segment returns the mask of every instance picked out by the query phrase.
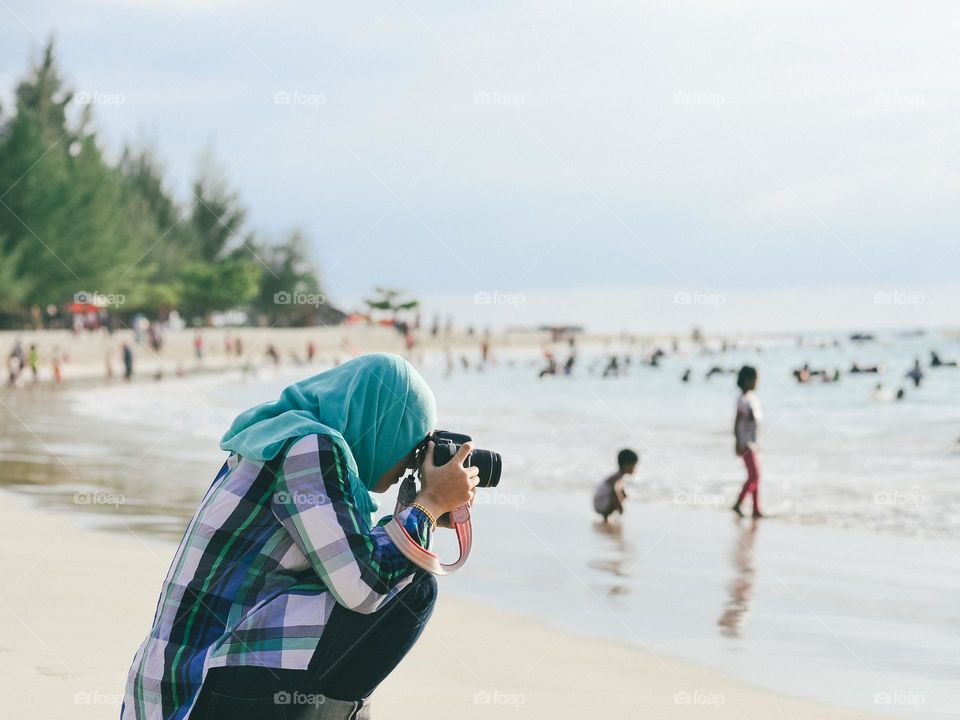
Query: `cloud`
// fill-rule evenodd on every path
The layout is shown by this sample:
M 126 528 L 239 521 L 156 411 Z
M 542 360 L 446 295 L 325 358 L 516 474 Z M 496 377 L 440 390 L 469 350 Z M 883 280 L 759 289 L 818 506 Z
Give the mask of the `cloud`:
M 99 113 L 96 121 L 113 144 L 146 125 L 180 178 L 190 178 L 196 155 L 211 137 L 233 183 L 251 204 L 253 223 L 274 233 L 299 223 L 311 232 L 321 264 L 337 264 L 328 279 L 331 293 L 347 294 L 395 274 L 398 260 L 433 253 L 446 264 L 442 273 L 415 261 L 403 268 L 406 283 L 440 294 L 474 279 L 437 238 L 486 280 L 493 274 L 532 289 L 557 284 L 702 284 L 736 258 L 737 270 L 724 281 L 744 285 L 860 282 L 866 257 L 881 281 L 942 281 L 924 272 L 944 252 L 945 228 L 955 224 L 960 175 L 953 165 L 960 83 L 950 65 L 959 17 L 951 2 L 934 2 L 921 15 L 907 6 L 848 3 L 678 2 L 580 4 L 536 1 L 487 5 L 278 3 L 157 1 L 103 0 L 95 24 L 70 25 L 71 4 L 62 1 L 30 7 L 23 20 L 41 36 L 60 26 L 61 54 L 82 88 L 125 94 L 123 113 Z M 0 68 L 23 68 L 27 61 L 21 46 L 0 42 Z M 838 241 L 868 243 L 824 266 L 823 258 Z M 324 102 L 274 104 L 278 91 L 324 97 Z M 758 242 L 778 252 L 753 252 Z

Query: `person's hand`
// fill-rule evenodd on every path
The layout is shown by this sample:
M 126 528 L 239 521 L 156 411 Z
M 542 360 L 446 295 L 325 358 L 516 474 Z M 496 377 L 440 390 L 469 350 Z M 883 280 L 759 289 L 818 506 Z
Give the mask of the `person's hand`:
M 463 464 L 473 448 L 473 444 L 468 442 L 463 445 L 448 463 L 438 467 L 433 463 L 434 441 L 429 441 L 421 468 L 422 487 L 415 500 L 437 518 L 461 506 L 472 504 L 475 493 L 475 488 L 479 482 L 479 469 L 474 467 L 464 467 Z
M 447 512 L 437 518 L 437 527 L 448 529 L 453 529 L 454 525 L 452 521 L 450 512 Z M 476 499 L 476 487 L 471 492 L 471 498 L 468 506 L 473 506 Z

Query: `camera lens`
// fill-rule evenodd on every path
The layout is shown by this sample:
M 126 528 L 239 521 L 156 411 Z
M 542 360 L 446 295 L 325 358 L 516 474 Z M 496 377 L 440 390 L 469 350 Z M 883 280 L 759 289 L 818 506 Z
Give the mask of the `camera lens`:
M 496 487 L 499 483 L 501 475 L 502 463 L 500 454 L 493 451 L 480 449 L 481 450 L 475 450 L 471 453 L 469 466 L 479 468 L 479 481 L 478 486 L 483 488 Z
M 467 466 L 479 468 L 479 480 L 478 487 L 488 488 L 498 486 L 501 476 L 502 462 L 500 454 L 493 451 L 482 449 L 475 449 L 470 454 Z M 459 449 L 462 444 L 471 440 L 470 436 L 442 431 L 436 434 L 434 453 L 434 464 L 440 466 L 449 462 Z

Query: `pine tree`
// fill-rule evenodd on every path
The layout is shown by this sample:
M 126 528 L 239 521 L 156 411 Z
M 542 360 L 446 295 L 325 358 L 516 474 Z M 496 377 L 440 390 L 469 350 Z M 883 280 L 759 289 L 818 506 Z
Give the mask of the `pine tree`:
M 124 205 L 121 174 L 106 162 L 90 127 L 90 106 L 86 108 L 79 123 L 72 127 L 67 118 L 73 95 L 66 89 L 57 68 L 51 40 L 42 58 L 16 91 L 16 113 L 6 126 L 0 152 L 0 232 L 4 254 L 15 259 L 19 276 L 28 280 L 22 300 L 31 305 L 64 304 L 80 291 L 120 295 L 135 291 L 143 283 L 148 270 L 139 264 L 152 229 L 134 209 Z

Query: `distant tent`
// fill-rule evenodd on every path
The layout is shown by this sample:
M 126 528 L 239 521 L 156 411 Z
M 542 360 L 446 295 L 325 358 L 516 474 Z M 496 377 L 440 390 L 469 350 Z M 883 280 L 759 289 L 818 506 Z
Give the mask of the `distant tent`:
M 81 314 L 98 313 L 102 306 L 87 302 L 76 302 L 76 301 L 67 305 L 66 308 L 67 312 L 74 314 Z

